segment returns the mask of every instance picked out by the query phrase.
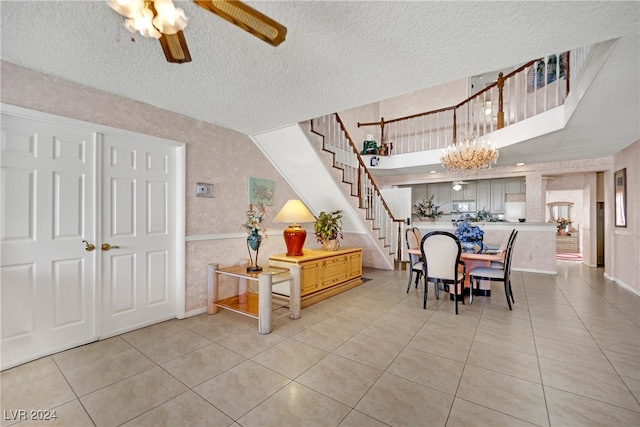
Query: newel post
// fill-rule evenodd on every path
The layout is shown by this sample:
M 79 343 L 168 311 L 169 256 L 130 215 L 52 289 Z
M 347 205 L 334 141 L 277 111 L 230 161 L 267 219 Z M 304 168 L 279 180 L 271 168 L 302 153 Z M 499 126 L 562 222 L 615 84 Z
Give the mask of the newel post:
M 497 82 L 498 92 L 498 98 L 499 102 L 498 103 L 497 124 L 497 128 L 500 129 L 504 127 L 504 120 L 503 101 L 503 97 L 504 77 L 501 71 L 498 76 Z

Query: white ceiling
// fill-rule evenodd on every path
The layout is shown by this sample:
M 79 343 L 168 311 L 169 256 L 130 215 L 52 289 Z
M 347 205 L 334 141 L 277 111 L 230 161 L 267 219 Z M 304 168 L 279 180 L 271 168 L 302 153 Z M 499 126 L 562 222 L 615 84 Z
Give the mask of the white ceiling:
M 193 62 L 186 64 L 168 64 L 157 41 L 137 36 L 135 43 L 122 25 L 123 19 L 100 0 L 90 1 L 0 1 L 2 60 L 248 134 L 254 134 L 329 113 L 360 106 L 470 76 L 508 67 L 545 55 L 616 38 L 621 38 L 565 130 L 510 147 L 501 153 L 500 163 L 525 154 L 528 162 L 543 161 L 556 150 L 566 158 L 599 157 L 609 155 L 640 138 L 640 2 L 542 2 L 532 1 L 500 2 L 364 1 L 251 1 L 247 3 L 288 27 L 286 41 L 274 48 L 190 2 L 176 2 L 191 19 L 185 33 Z

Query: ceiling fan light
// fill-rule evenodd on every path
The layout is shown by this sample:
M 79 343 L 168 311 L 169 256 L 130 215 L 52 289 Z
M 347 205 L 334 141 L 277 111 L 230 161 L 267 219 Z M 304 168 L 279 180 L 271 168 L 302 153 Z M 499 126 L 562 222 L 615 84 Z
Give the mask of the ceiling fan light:
M 459 191 L 463 188 L 462 187 L 460 183 L 455 183 L 452 188 L 453 188 L 454 191 Z
M 185 29 L 188 23 L 188 19 L 182 9 L 176 8 L 172 6 L 159 9 L 156 7 L 157 14 L 153 21 L 154 26 L 163 34 L 173 35 Z
M 153 25 L 152 21 L 153 17 L 153 13 L 151 10 L 144 8 L 138 16 L 131 18 L 125 20 L 125 26 L 129 31 L 134 32 L 138 31 L 142 36 L 150 38 L 154 38 L 159 39 L 162 35 Z
M 129 18 L 133 18 L 140 15 L 142 9 L 144 9 L 144 0 L 106 0 L 106 3 L 115 11 L 121 15 Z

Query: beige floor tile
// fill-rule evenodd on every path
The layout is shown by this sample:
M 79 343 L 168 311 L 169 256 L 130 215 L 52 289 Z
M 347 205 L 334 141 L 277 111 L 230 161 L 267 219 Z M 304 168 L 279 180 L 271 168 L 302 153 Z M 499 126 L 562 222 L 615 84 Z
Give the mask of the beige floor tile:
M 387 368 L 404 347 L 402 345 L 369 336 L 361 334 L 357 334 L 336 349 L 333 353 L 377 369 L 383 370 Z
M 160 323 L 126 333 L 120 336 L 122 338 L 129 343 L 134 346 L 141 344 L 149 340 L 158 341 L 171 336 L 185 330 L 184 328 L 180 326 L 176 321 L 166 321 L 161 323 Z
M 256 327 L 254 324 L 250 325 L 244 322 L 235 322 L 217 314 L 215 315 L 209 315 L 210 319 L 200 323 L 190 328 L 191 331 L 213 342 L 216 342 L 238 332 L 248 329 L 252 326 Z
M 541 384 L 540 370 L 537 356 L 483 343 L 479 341 L 473 343 L 467 364 L 515 377 L 525 380 Z
M 354 409 L 387 424 L 397 426 L 444 426 L 453 401 L 453 396 L 399 377 L 385 373 L 378 380 L 365 395 Z
M 48 411 L 38 411 L 34 414 L 35 418 L 15 424 L 16 427 L 93 427 L 94 425 L 90 418 L 78 400 L 76 399 Z
M 362 426 L 371 427 L 387 427 L 388 425 L 384 423 L 366 415 L 356 410 L 351 410 L 347 416 L 344 419 L 337 427 L 364 427 Z
M 348 413 L 351 408 L 327 397 L 302 385 L 292 382 L 259 405 L 253 410 L 239 419 L 238 423 L 245 427 L 258 426 L 316 426 L 321 427 L 337 425 Z
M 392 363 L 386 371 L 387 372 L 452 395 L 455 395 L 464 367 L 463 363 L 433 354 L 424 352 L 411 348 L 405 348 Z
M 571 343 L 554 339 L 549 339 L 540 337 L 536 339 L 536 347 L 538 352 L 538 356 L 561 361 L 573 364 L 592 368 L 607 372 L 614 373 L 612 365 L 599 348 Z
M 464 426 L 477 427 L 532 427 L 536 425 L 528 422 L 470 402 L 462 399 L 456 398 L 447 421 L 447 427 L 460 427 Z
M 628 355 L 640 357 L 640 340 L 636 337 L 640 337 L 640 333 L 635 333 L 632 331 L 627 334 L 600 332 L 590 331 L 597 344 L 605 351 L 614 351 L 619 353 L 623 353 Z
M 566 327 L 561 324 L 543 319 L 538 319 L 533 321 L 533 325 L 534 337 L 538 338 L 539 337 L 552 339 L 586 346 L 597 347 L 597 345 L 590 333 L 589 333 L 585 327 L 577 328 Z
M 468 365 L 464 371 L 456 397 L 460 398 L 517 418 L 542 426 L 549 426 L 542 387 L 538 384 L 488 370 Z
M 180 327 L 182 330 L 170 335 L 157 339 L 147 339 L 134 345 L 137 349 L 156 363 L 161 364 L 203 347 L 212 342 L 191 331 Z
M 250 358 L 283 341 L 287 338 L 286 337 L 275 332 L 271 332 L 270 334 L 259 334 L 257 329 L 252 328 L 243 330 L 226 338 L 220 340 L 216 343 L 243 356 L 246 358 Z
M 193 390 L 227 415 L 236 420 L 290 382 L 289 379 L 252 361 L 247 361 L 230 369 L 210 380 L 194 388 Z
M 535 344 L 532 331 L 522 327 L 508 328 L 500 327 L 500 325 L 489 325 L 486 323 L 478 327 L 474 338 L 474 342 L 479 342 L 529 354 L 536 355 Z
M 128 421 L 186 391 L 186 387 L 159 367 L 156 367 L 80 398 L 82 404 L 97 426 L 116 426 Z
M 636 400 L 640 401 L 640 379 L 625 377 L 621 377 L 621 378 L 633 395 L 635 396 Z
M 568 363 L 540 357 L 539 361 L 544 385 L 615 405 L 640 412 L 640 406 L 632 394 L 618 375 L 580 366 L 576 366 Z
M 408 325 L 394 321 L 387 320 L 382 316 L 360 331 L 360 334 L 374 337 L 401 345 L 405 345 L 412 339 L 419 328 L 414 325 Z
M 113 355 L 130 349 L 133 347 L 118 336 L 88 344 L 59 353 L 53 356 L 56 363 L 60 368 L 64 372 L 70 369 L 76 369 L 85 364 L 89 364 L 108 356 Z
M 197 426 L 226 427 L 231 425 L 235 422 L 219 410 L 210 404 L 192 391 L 188 391 L 162 404 L 124 424 L 123 427 L 133 427 L 137 426 L 158 427 L 163 426 L 167 427 L 182 426 Z
M 320 322 L 293 336 L 293 338 L 301 342 L 318 347 L 326 351 L 333 351 L 357 333 L 349 329 L 340 328 L 325 322 Z
M 336 355 L 330 354 L 295 380 L 297 382 L 340 402 L 352 407 L 357 403 L 382 373 L 381 371 L 351 360 Z
M 640 381 L 640 357 L 636 356 L 631 356 L 627 354 L 610 351 L 605 350 L 605 354 L 613 366 L 620 376 L 634 378 Z
M 162 367 L 184 384 L 192 388 L 237 365 L 245 361 L 244 357 L 219 345 L 214 343 L 163 364 Z
M 1 395 L 0 400 L 3 411 L 15 411 L 24 410 L 28 413 L 32 410 L 45 410 L 55 408 L 65 403 L 75 400 L 76 396 L 51 357 L 47 357 L 2 372 Z M 17 422 L 14 416 L 2 417 L 2 426 L 8 425 Z
M 437 332 L 426 330 L 424 329 L 408 343 L 408 347 L 461 362 L 465 362 L 472 344 L 465 339 L 460 339 L 451 332 L 447 333 L 447 329 L 442 332 Z
M 64 375 L 75 392 L 78 396 L 82 396 L 146 370 L 151 369 L 157 365 L 134 348 L 130 347 L 124 351 L 106 356 L 87 364 L 82 364 L 78 367 L 74 369 L 68 369 Z
M 545 392 L 551 423 L 555 426 L 612 426 L 621 427 L 625 426 L 634 427 L 640 425 L 640 413 L 602 402 L 552 388 L 545 386 Z
M 329 353 L 321 349 L 292 339 L 287 339 L 257 355 L 252 358 L 253 361 L 273 370 L 291 379 L 294 379 L 322 359 Z

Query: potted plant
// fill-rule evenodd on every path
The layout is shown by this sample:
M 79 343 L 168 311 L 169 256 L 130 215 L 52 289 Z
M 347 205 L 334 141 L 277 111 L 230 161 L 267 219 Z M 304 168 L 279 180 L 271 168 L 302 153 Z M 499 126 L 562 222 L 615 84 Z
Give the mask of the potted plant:
M 426 219 L 432 222 L 443 215 L 443 211 L 440 210 L 440 206 L 433 203 L 434 194 L 428 199 L 423 199 L 423 201 L 418 203 L 414 205 L 414 209 L 417 216 L 422 220 Z
M 323 250 L 337 250 L 339 247 L 339 239 L 344 238 L 341 232 L 342 228 L 342 210 L 336 210 L 331 212 L 320 212 L 314 225 L 314 229 L 317 241 L 323 244 Z
M 556 225 L 558 234 L 563 235 L 568 235 L 569 233 L 569 228 L 572 222 L 569 220 L 562 217 L 561 217 L 556 220 Z

